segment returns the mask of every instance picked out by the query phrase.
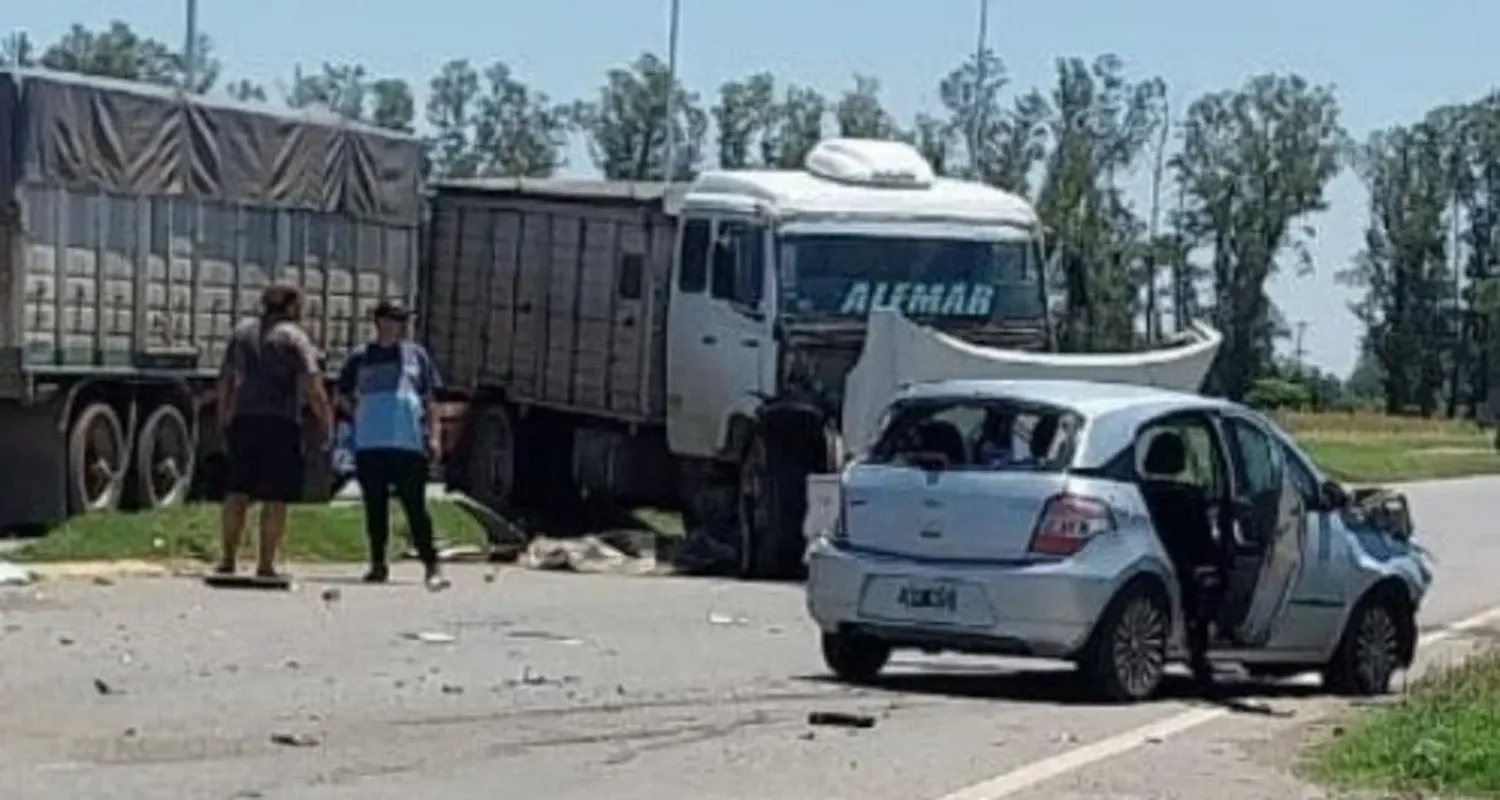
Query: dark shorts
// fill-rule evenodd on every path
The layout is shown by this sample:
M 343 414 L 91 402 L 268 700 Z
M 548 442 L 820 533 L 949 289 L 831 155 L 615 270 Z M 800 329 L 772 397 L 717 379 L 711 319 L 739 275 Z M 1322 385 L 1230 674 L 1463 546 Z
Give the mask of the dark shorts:
M 305 465 L 301 428 L 291 420 L 273 417 L 237 417 L 230 424 L 227 439 L 228 461 L 228 491 L 233 494 L 243 494 L 258 502 L 294 502 L 302 498 Z

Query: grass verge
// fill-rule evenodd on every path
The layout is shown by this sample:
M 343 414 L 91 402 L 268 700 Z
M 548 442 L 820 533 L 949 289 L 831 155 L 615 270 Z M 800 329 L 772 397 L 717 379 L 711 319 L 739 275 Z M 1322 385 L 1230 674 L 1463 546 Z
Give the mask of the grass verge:
M 1369 789 L 1406 796 L 1434 794 L 1446 796 L 1494 797 L 1500 794 L 1500 650 L 1491 650 L 1456 666 L 1439 669 L 1423 677 L 1399 704 L 1364 715 L 1351 724 L 1342 736 L 1324 742 L 1313 752 L 1312 769 L 1315 778 L 1346 789 Z
M 10 556 L 16 561 L 45 562 L 140 559 L 216 561 L 219 547 L 219 505 L 201 504 L 145 512 L 93 514 L 72 518 L 43 537 L 21 547 Z M 290 508 L 288 530 L 282 546 L 282 558 L 293 563 L 345 563 L 365 561 L 368 557 L 362 508 L 358 505 L 297 505 Z M 436 536 L 448 545 L 478 545 L 485 540 L 483 528 L 469 515 L 449 501 L 431 501 L 429 505 Z M 398 506 L 391 511 L 392 547 L 404 551 L 408 542 L 406 521 Z M 249 558 L 257 521 L 256 512 L 252 510 L 243 558 Z
M 1500 473 L 1500 455 L 1493 446 L 1493 433 L 1466 421 L 1396 417 L 1370 413 L 1291 413 L 1277 413 L 1276 418 L 1301 443 L 1308 453 L 1329 476 L 1349 482 L 1370 483 L 1446 478 L 1470 475 Z

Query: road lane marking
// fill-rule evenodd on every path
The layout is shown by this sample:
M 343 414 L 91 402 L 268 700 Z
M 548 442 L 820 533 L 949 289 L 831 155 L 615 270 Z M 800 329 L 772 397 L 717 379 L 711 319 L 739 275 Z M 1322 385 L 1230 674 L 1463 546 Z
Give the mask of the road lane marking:
M 943 796 L 938 800 L 999 800 L 1084 767 L 1127 753 L 1150 743 L 1156 743 L 1231 714 L 1231 709 L 1218 707 L 1192 709 L 1078 748 L 1034 762 Z M 1423 634 L 1419 639 L 1419 647 L 1425 647 L 1469 633 L 1500 621 L 1500 607 L 1495 607 Z

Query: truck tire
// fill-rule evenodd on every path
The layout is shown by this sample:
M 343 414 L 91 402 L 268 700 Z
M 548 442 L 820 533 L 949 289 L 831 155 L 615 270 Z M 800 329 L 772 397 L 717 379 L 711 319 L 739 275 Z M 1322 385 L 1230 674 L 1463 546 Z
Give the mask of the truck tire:
M 806 509 L 806 479 L 813 469 L 787 447 L 778 446 L 765 436 L 758 434 L 751 439 L 740 466 L 738 514 L 740 534 L 740 577 L 748 579 L 800 579 L 804 573 L 805 541 L 802 530 Z
M 149 413 L 140 430 L 135 450 L 134 480 L 135 498 L 143 509 L 159 508 L 180 505 L 185 501 L 192 485 L 196 462 L 197 445 L 187 419 L 180 409 L 171 404 L 163 404 Z
M 112 407 L 101 402 L 87 405 L 74 418 L 69 431 L 67 460 L 69 500 L 71 510 L 84 513 L 113 510 L 119 506 L 124 490 L 128 449 L 120 419 Z
M 467 467 L 468 471 L 467 481 L 472 497 L 502 516 L 508 513 L 513 505 L 515 484 L 517 443 L 516 430 L 511 413 L 504 406 L 492 406 L 484 410 L 474 422 Z

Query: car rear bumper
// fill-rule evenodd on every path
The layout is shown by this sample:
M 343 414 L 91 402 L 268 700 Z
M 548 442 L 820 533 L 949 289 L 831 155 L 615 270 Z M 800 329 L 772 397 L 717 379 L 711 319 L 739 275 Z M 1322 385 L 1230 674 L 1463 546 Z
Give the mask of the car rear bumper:
M 1066 658 L 1081 649 L 1120 583 L 1119 562 L 1109 558 L 1100 563 L 1083 555 L 1063 561 L 1018 563 L 936 562 L 868 553 L 820 540 L 809 551 L 807 603 L 811 616 L 825 632 L 853 630 L 879 637 L 896 645 L 984 653 Z M 942 581 L 973 588 L 970 596 L 987 607 L 952 623 L 905 618 L 884 608 L 872 609 L 867 597 L 876 580 Z

